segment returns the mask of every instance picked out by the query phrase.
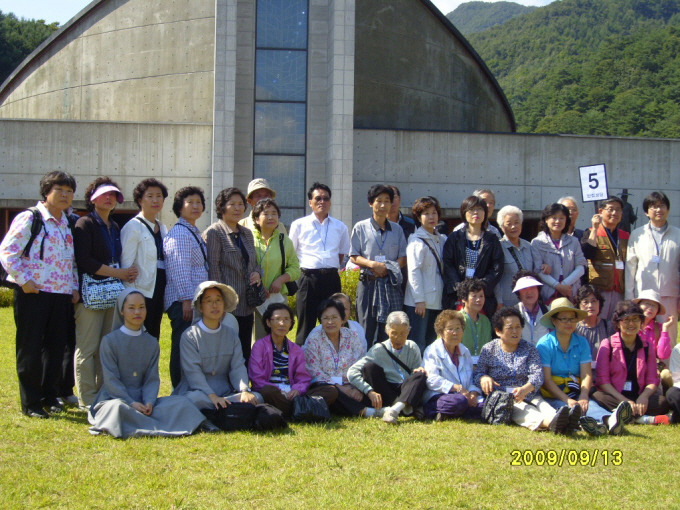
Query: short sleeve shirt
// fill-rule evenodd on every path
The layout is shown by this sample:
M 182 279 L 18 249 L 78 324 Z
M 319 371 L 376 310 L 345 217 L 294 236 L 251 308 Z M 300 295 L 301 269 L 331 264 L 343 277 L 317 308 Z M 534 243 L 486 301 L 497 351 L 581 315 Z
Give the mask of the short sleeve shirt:
M 552 375 L 565 378 L 571 375 L 580 376 L 580 365 L 586 363 L 590 364 L 592 359 L 590 346 L 586 338 L 575 333 L 572 335 L 569 346 L 566 352 L 563 351 L 554 333 L 550 332 L 541 338 L 537 345 L 537 349 L 540 355 L 542 366 L 550 368 Z
M 350 256 L 361 256 L 370 260 L 375 260 L 379 256 L 385 256 L 385 260 L 395 261 L 401 257 L 406 257 L 406 241 L 401 227 L 396 223 L 389 221 L 386 222 L 385 230 L 381 230 L 376 221 L 372 218 L 368 218 L 357 223 L 352 230 L 351 241 Z

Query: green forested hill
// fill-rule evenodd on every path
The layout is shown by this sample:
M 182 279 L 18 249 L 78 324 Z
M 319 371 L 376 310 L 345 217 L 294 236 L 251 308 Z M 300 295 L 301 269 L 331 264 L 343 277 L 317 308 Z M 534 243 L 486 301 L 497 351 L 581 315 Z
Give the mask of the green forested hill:
M 447 18 L 464 34 L 476 33 L 484 30 L 490 27 L 501 24 L 514 17 L 533 11 L 537 7 L 528 7 L 512 2 L 501 1 L 492 3 L 479 1 L 472 1 L 460 5 L 453 11 L 447 14 Z
M 471 43 L 495 75 L 512 105 L 520 132 L 555 133 L 664 137 L 680 137 L 680 0 L 561 0 L 510 20 L 499 26 L 467 36 Z
M 18 19 L 14 14 L 0 12 L 0 85 L 14 70 L 41 42 L 58 29 L 58 23 L 47 24 L 42 20 L 30 20 Z

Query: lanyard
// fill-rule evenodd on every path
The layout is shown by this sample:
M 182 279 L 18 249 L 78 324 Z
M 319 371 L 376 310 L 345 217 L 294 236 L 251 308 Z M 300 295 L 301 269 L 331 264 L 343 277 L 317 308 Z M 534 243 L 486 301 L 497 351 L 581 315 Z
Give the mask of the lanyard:
M 330 340 L 324 332 L 324 336 L 327 340 L 327 345 L 329 350 L 335 366 L 335 370 L 334 374 L 337 374 L 338 370 L 339 362 L 340 358 L 339 351 L 341 347 L 342 336 L 339 332 L 339 340 L 338 351 L 335 350 Z
M 653 232 L 650 224 L 648 222 L 648 227 L 653 241 L 656 249 L 656 253 L 657 257 L 660 257 L 660 246 L 657 242 Z M 663 239 L 662 237 L 661 246 L 663 243 Z M 661 234 L 663 237 L 663 232 Z
M 271 242 L 274 237 L 273 238 L 273 234 L 266 243 L 266 248 L 263 253 L 262 255 L 258 260 L 258 265 L 263 268 L 262 263 L 266 257 L 268 251 L 272 243 Z
M 321 233 L 319 229 L 316 224 L 317 223 L 313 223 L 315 229 L 323 246 L 323 250 L 326 251 L 326 245 L 328 234 L 330 222 L 329 218 L 327 223 L 326 224 L 326 228 L 325 235 L 322 239 Z
M 384 233 L 384 237 L 382 237 L 383 240 L 382 245 L 378 240 L 378 238 L 375 233 L 376 229 L 373 229 L 372 232 L 377 245 L 379 250 L 379 254 L 384 254 L 383 249 L 387 240 L 388 236 L 390 232 L 389 230 L 385 230 Z
M 615 241 L 615 240 L 609 229 L 605 227 L 603 227 L 615 251 L 618 258 L 620 258 L 619 247 L 619 243 Z

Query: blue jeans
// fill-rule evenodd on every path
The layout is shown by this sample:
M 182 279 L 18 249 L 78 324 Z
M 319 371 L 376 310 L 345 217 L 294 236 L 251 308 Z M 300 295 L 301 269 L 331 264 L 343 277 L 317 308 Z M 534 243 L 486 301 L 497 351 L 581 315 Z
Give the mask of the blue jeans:
M 593 418 L 599 422 L 603 422 L 603 418 L 612 414 L 612 413 L 601 406 L 595 401 L 589 398 L 588 408 L 585 414 L 585 416 Z M 552 398 L 544 398 L 550 405 L 556 409 L 560 408 L 567 405 L 566 403 L 558 399 Z
M 404 310 L 409 318 L 411 329 L 409 337 L 412 340 L 418 345 L 422 354 L 427 346 L 433 342 L 437 337 L 434 328 L 434 322 L 441 310 L 434 310 L 426 309 L 425 316 L 421 317 L 415 313 L 415 307 L 404 305 Z

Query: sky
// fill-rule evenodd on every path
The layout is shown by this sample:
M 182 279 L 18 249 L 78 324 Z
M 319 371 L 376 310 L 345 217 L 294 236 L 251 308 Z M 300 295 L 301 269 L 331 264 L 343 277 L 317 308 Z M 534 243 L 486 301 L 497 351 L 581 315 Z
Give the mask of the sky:
M 90 3 L 90 0 L 0 0 L 0 10 L 4 13 L 13 12 L 17 17 L 29 19 L 42 19 L 49 23 L 56 21 L 63 25 L 83 8 Z M 445 15 L 452 11 L 459 5 L 469 0 L 431 0 Z M 513 0 L 517 3 L 529 6 L 545 6 L 554 0 Z M 485 1 L 496 1 L 494 0 L 482 0 Z

